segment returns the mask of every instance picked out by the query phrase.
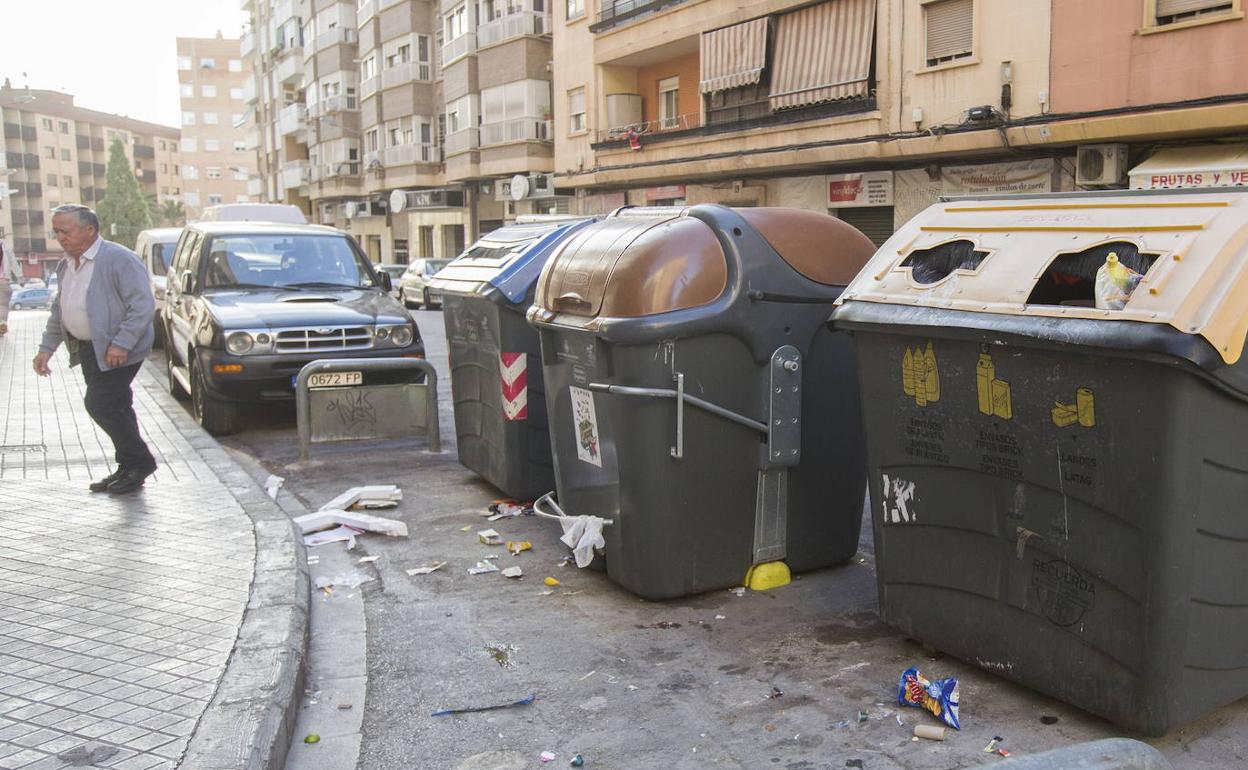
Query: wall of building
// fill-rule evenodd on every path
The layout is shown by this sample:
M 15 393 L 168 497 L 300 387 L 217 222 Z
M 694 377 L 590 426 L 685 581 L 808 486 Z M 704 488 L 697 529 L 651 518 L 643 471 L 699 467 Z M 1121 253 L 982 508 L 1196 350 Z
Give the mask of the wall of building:
M 701 113 L 701 99 L 699 90 L 700 70 L 700 58 L 698 53 L 694 52 L 646 66 L 638 67 L 637 72 L 638 89 L 642 97 L 643 111 L 643 119 L 648 122 L 660 120 L 660 106 L 659 85 L 661 81 L 673 77 L 678 78 L 678 108 L 676 115 L 694 115 L 692 125 L 698 125 L 697 115 Z M 676 127 L 685 127 L 686 123 L 678 123 Z
M 253 152 L 243 148 L 247 128 L 234 126 L 236 119 L 241 121 L 247 108 L 242 96 L 243 83 L 251 77 L 250 63 L 242 59 L 239 39 L 213 38 L 178 38 L 176 42 L 180 65 L 178 73 L 183 119 L 182 199 L 189 218 L 195 218 L 204 207 L 218 203 L 245 202 L 252 199 L 247 192 L 247 179 L 256 169 L 256 160 Z M 216 124 L 208 124 L 206 115 L 215 115 Z M 205 87 L 215 90 L 215 95 L 205 95 Z M 210 59 L 214 66 L 207 68 L 201 64 Z M 238 71 L 232 71 L 230 62 L 234 62 Z M 216 180 L 209 176 L 214 173 L 220 176 Z
M 1052 0 L 1052 99 L 1054 112 L 1075 112 L 1122 106 L 1141 106 L 1223 95 L 1248 93 L 1248 18 L 1231 16 L 1195 26 L 1143 29 L 1142 0 L 1099 0 L 1093 4 L 1076 0 Z

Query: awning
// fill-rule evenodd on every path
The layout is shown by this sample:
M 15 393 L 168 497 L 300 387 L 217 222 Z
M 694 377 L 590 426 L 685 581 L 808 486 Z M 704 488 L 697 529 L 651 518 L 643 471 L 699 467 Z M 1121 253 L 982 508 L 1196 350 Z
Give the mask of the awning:
M 700 39 L 701 55 L 701 72 L 700 93 L 709 93 L 759 83 L 764 68 L 768 28 L 768 18 L 762 18 L 732 26 L 703 33 Z
M 1248 187 L 1248 143 L 1229 144 L 1166 148 L 1160 150 L 1130 171 L 1130 189 L 1169 189 L 1225 187 Z
M 876 0 L 833 0 L 780 16 L 778 21 L 770 99 L 770 106 L 773 110 L 866 95 L 869 88 L 870 59 L 874 34 Z

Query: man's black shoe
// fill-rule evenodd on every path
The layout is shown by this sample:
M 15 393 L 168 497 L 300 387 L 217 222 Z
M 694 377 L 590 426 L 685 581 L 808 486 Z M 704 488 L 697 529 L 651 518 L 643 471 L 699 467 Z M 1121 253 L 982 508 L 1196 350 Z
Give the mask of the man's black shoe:
M 89 483 L 89 490 L 94 493 L 99 492 L 103 492 L 107 490 L 111 484 L 120 479 L 125 472 L 122 468 L 118 467 L 114 472 L 103 478 Z
M 143 486 L 146 478 L 154 473 L 157 468 L 153 467 L 141 469 L 127 469 L 107 487 L 108 493 L 114 495 L 125 494 L 136 490 Z

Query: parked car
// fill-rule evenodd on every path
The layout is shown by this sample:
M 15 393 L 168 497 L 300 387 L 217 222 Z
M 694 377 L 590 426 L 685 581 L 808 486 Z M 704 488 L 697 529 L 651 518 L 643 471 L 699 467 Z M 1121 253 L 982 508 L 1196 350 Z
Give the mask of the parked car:
M 419 258 L 412 261 L 401 277 L 399 291 L 399 300 L 407 307 L 419 306 L 430 310 L 435 305 L 441 308 L 441 294 L 428 286 L 429 279 L 452 260 L 443 258 Z
M 49 308 L 53 298 L 53 291 L 43 286 L 29 286 L 14 290 L 10 302 L 10 309 L 15 310 L 38 308 Z
M 259 203 L 235 203 L 208 206 L 201 212 L 198 222 L 230 221 L 239 222 L 243 221 L 266 222 L 292 224 L 306 224 L 307 220 L 303 211 L 296 206 L 289 204 Z
M 345 233 L 325 226 L 227 222 L 188 224 L 178 242 L 172 262 L 163 315 L 168 386 L 174 396 L 190 395 L 195 419 L 213 435 L 225 435 L 238 429 L 241 404 L 293 399 L 296 376 L 304 365 L 315 359 L 350 359 L 424 355 L 419 329 L 406 309 L 390 295 L 390 276 L 376 273 L 354 240 Z M 346 372 L 342 384 L 384 384 L 402 381 L 411 374 Z
M 174 248 L 183 229 L 177 227 L 143 230 L 136 239 L 135 251 L 147 269 L 156 305 L 156 312 L 154 321 L 157 343 L 163 343 L 163 325 L 161 320 L 166 294 L 166 274 L 172 259 Z
M 399 287 L 402 277 L 407 269 L 407 265 L 401 264 L 374 264 L 374 268 L 379 274 L 383 272 L 390 276 L 392 285 L 391 295 L 397 299 L 400 297 L 400 291 Z

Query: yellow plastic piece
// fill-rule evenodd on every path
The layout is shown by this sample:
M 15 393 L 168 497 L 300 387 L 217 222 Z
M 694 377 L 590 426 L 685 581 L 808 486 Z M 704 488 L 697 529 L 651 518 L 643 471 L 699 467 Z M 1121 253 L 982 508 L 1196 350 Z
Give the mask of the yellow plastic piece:
M 753 565 L 747 572 L 744 583 L 747 588 L 758 591 L 768 590 L 789 584 L 791 580 L 791 571 L 783 561 L 773 561 Z

